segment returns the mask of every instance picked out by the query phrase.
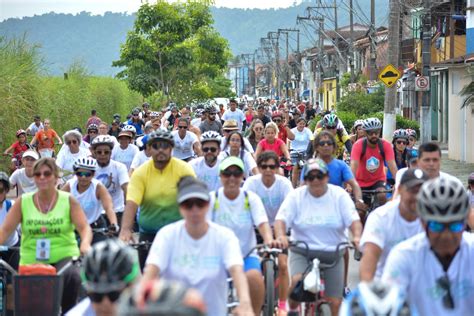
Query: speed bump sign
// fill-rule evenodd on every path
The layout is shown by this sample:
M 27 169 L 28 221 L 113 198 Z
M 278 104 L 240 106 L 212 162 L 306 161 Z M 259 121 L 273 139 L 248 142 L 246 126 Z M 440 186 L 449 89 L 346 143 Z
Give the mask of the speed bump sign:
M 388 64 L 388 65 L 384 67 L 384 69 L 380 72 L 378 77 L 380 81 L 381 81 L 389 88 L 393 86 L 397 83 L 397 81 L 401 76 L 401 72 L 391 64 Z

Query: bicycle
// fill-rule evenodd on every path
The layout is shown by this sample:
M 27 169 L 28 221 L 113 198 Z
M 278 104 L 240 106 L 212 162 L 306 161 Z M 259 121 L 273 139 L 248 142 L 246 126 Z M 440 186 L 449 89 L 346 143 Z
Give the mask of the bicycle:
M 227 279 L 228 286 L 227 297 L 227 305 L 226 303 L 227 310 L 227 315 L 233 315 L 233 311 L 238 305 L 239 307 L 239 302 L 237 298 L 237 294 L 236 290 L 233 285 L 233 280 L 230 276 Z
M 343 256 L 339 254 L 342 247 L 353 249 L 353 247 L 347 242 L 339 243 L 333 253 L 334 261 L 328 265 L 315 260 L 311 260 L 309 254 L 309 248 L 307 243 L 303 241 L 292 241 L 289 246 L 295 247 L 300 244 L 304 245 L 305 251 L 305 256 L 308 261 L 308 266 L 304 272 L 302 278 L 294 288 L 290 296 L 294 300 L 301 302 L 301 315 L 309 316 L 310 315 L 321 315 L 326 316 L 331 314 L 330 302 L 325 298 L 325 279 L 324 274 L 325 270 L 335 267 Z M 319 271 L 319 275 L 316 279 L 313 287 L 313 291 L 306 290 L 304 284 L 305 279 L 313 269 L 316 262 L 317 266 L 315 271 Z
M 296 161 L 295 165 L 297 169 L 297 178 L 293 180 L 293 169 L 290 171 L 289 178 L 295 188 L 298 187 L 299 183 L 300 174 L 306 162 L 306 152 L 304 151 L 300 151 L 290 150 L 290 156 L 292 161 Z
M 366 210 L 357 209 L 361 218 L 362 225 L 364 226 L 368 216 L 369 216 L 371 212 L 382 205 L 379 200 L 377 196 L 379 195 L 377 194 L 384 194 L 391 193 L 393 192 L 393 188 L 389 189 L 377 190 L 366 190 L 362 189 L 362 198 L 364 202 L 367 206 Z
M 13 309 L 7 307 L 10 305 L 8 292 L 12 285 L 8 285 L 8 275 L 14 275 L 16 272 L 11 266 L 2 259 L 0 259 L 0 316 L 5 316 L 9 314 L 8 311 Z M 19 247 L 0 246 L 0 252 L 5 253 L 12 250 L 15 251 L 19 251 Z

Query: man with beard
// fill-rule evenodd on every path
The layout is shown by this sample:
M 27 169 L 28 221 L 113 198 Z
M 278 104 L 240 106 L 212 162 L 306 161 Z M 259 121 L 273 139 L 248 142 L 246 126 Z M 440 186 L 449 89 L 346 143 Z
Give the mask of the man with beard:
M 205 114 L 206 118 L 202 122 L 199 127 L 200 130 L 202 134 L 209 131 L 214 131 L 222 135 L 222 124 L 220 120 L 216 120 L 217 112 L 216 108 L 212 105 L 208 105 L 205 109 Z
M 221 136 L 216 131 L 209 131 L 201 135 L 201 150 L 203 153 L 203 157 L 191 160 L 190 164 L 193 168 L 196 174 L 197 178 L 206 183 L 208 187 L 209 191 L 217 191 L 221 187 L 219 167 L 220 161 L 222 160 L 219 155 L 220 153 Z
M 179 208 L 177 201 L 177 185 L 181 178 L 187 176 L 195 176 L 195 172 L 189 164 L 179 159 L 172 157 L 172 152 L 174 145 L 174 140 L 173 136 L 170 132 L 158 130 L 153 132 L 148 135 L 147 147 L 150 151 L 152 158 L 136 169 L 132 175 L 127 196 L 120 237 L 125 242 L 129 242 L 132 238 L 134 221 L 139 206 L 140 208 L 140 214 L 138 218 L 139 234 L 139 240 L 152 242 L 157 232 L 163 227 L 180 219 Z M 139 253 L 140 266 L 143 269 L 148 253 L 148 249 L 141 249 Z
M 369 118 L 364 120 L 363 127 L 367 134 L 367 137 L 359 140 L 354 144 L 351 154 L 351 169 L 362 190 L 374 190 L 381 191 L 385 189 L 386 176 L 384 168 L 384 162 L 386 163 L 391 173 L 396 175 L 397 167 L 395 162 L 394 153 L 391 144 L 387 141 L 380 138 L 382 124 L 378 118 Z M 380 193 L 376 195 L 381 205 L 385 204 L 386 200 L 386 193 Z

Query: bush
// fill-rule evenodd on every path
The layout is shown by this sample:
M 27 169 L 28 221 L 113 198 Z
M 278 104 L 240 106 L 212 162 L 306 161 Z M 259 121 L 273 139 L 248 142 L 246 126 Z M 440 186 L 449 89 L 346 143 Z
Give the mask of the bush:
M 377 91 L 371 94 L 368 94 L 363 91 L 350 92 L 342 97 L 340 101 L 336 106 L 337 111 L 352 112 L 360 117 L 360 116 L 376 112 L 383 111 L 384 107 L 384 97 L 385 91 L 383 88 L 379 88 Z

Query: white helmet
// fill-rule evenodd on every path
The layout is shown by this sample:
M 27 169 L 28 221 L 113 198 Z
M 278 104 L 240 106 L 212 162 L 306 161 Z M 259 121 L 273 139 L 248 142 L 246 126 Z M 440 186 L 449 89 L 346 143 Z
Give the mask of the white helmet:
M 97 165 L 97 163 L 95 159 L 93 158 L 88 157 L 84 158 L 79 158 L 74 162 L 73 167 L 74 171 L 76 171 L 79 169 L 84 169 L 94 171 L 96 171 Z
M 453 179 L 446 179 L 438 177 L 423 184 L 418 195 L 417 204 L 417 210 L 421 218 L 426 221 L 436 221 L 446 223 L 446 222 L 459 221 L 466 219 L 470 207 L 470 203 L 468 195 L 460 182 Z
M 378 118 L 368 118 L 366 119 L 365 119 L 362 125 L 363 129 L 367 131 L 370 130 L 375 130 L 380 129 L 382 128 L 382 124 Z
M 201 135 L 201 139 L 200 140 L 201 144 L 202 144 L 209 141 L 214 141 L 220 144 L 221 142 L 221 136 L 218 132 L 214 131 L 207 131 Z
M 108 145 L 112 150 L 114 146 L 114 142 L 111 135 L 99 135 L 93 139 L 92 144 L 91 143 L 92 148 L 95 148 L 100 145 Z
M 134 137 L 136 134 L 136 128 L 132 125 L 126 125 L 122 127 L 121 131 L 128 132 L 132 132 Z

